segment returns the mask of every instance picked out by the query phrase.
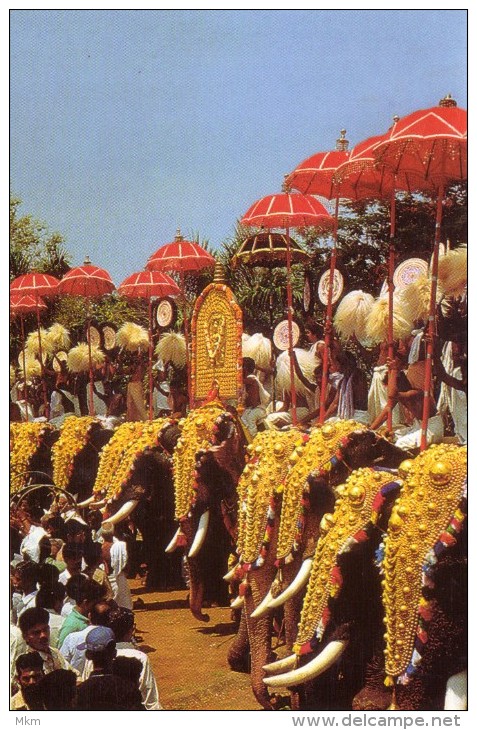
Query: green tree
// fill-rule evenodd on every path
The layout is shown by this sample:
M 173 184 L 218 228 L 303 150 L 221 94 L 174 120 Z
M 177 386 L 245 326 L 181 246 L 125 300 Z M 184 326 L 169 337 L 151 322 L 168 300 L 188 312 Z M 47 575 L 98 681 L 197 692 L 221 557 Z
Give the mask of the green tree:
M 60 233 L 49 233 L 47 225 L 35 219 L 30 215 L 20 215 L 19 211 L 22 201 L 17 197 L 10 195 L 10 281 L 19 276 L 34 270 L 61 278 L 71 266 L 71 259 L 64 245 L 64 238 Z

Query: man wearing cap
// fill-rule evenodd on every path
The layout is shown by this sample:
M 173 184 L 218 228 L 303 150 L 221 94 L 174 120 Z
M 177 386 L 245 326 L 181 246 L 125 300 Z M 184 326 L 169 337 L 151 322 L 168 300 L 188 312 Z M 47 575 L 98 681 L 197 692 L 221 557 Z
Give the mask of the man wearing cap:
M 139 660 L 141 664 L 141 672 L 139 678 L 139 688 L 144 706 L 146 710 L 162 710 L 163 708 L 160 703 L 158 689 L 156 681 L 149 658 L 145 652 L 141 651 L 132 643 L 135 627 L 134 614 L 132 610 L 120 606 L 111 608 L 105 618 L 108 627 L 113 631 L 116 642 L 116 656 L 134 658 Z M 89 677 L 93 668 L 91 661 L 86 661 L 84 667 L 82 676 L 83 680 Z
M 144 710 L 139 690 L 131 683 L 113 674 L 112 667 L 116 652 L 116 642 L 114 632 L 108 627 L 98 626 L 89 632 L 84 643 L 79 645 L 77 649 L 86 649 L 86 658 L 91 660 L 93 664 L 93 670 L 88 678 L 78 687 L 77 700 L 77 710 Z

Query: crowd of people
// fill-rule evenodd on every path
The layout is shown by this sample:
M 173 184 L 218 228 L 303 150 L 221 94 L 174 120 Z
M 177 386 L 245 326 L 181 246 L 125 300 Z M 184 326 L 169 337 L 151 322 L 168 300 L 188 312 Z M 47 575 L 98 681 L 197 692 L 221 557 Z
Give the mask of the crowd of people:
M 424 394 L 424 376 L 426 353 L 426 334 L 423 327 L 417 327 L 408 338 L 394 342 L 394 357 L 391 361 L 388 356 L 388 344 L 384 342 L 373 350 L 365 350 L 356 339 L 351 345 L 343 346 L 337 338 L 332 339 L 329 354 L 329 371 L 326 385 L 324 417 L 326 421 L 334 419 L 353 419 L 369 426 L 373 429 L 386 428 L 390 409 L 392 413 L 393 435 L 396 445 L 404 449 L 418 449 L 420 444 Z M 451 438 L 463 445 L 467 440 L 467 351 L 464 336 L 452 341 L 440 342 L 441 350 L 434 356 L 433 377 L 427 438 L 429 444 Z M 270 369 L 257 368 L 252 357 L 243 358 L 243 369 L 245 394 L 242 420 L 251 437 L 265 428 L 283 428 L 292 423 L 290 366 L 288 352 L 283 352 Z M 295 379 L 295 401 L 297 425 L 305 428 L 317 422 L 320 412 L 323 352 L 325 345 L 320 327 L 312 320 L 305 323 L 305 333 L 309 346 L 307 350 L 295 348 L 293 352 Z M 282 386 L 276 396 L 272 397 L 277 381 Z M 363 365 L 375 356 L 375 366 Z
M 128 583 L 132 562 L 138 563 L 127 541 L 128 525 L 120 527 L 103 520 L 98 510 L 81 515 L 62 497 L 56 497 L 49 509 L 36 511 L 27 502 L 19 504 L 13 515 L 10 545 L 11 585 L 11 709 L 95 710 L 99 709 L 160 710 L 158 686 L 147 655 L 137 648 L 133 604 Z M 411 451 L 419 448 L 425 388 L 424 384 L 427 332 L 418 322 L 410 337 L 394 343 L 394 357 L 390 360 L 388 342 L 367 350 L 357 341 L 344 343 L 332 336 L 329 351 L 329 372 L 323 397 L 323 359 L 325 344 L 322 328 L 314 320 L 305 321 L 305 345 L 293 351 L 295 393 L 292 399 L 290 356 L 288 350 L 260 365 L 250 353 L 243 358 L 243 393 L 236 409 L 249 440 L 261 429 L 290 427 L 307 428 L 316 424 L 324 401 L 325 420 L 354 419 L 376 429 L 386 429 L 391 412 L 395 445 Z M 467 443 L 467 352 L 465 332 L 439 342 L 434 356 L 427 443 L 450 439 L 455 443 Z M 39 382 L 16 382 L 11 390 L 10 415 L 11 421 L 46 420 L 59 427 L 68 415 L 87 415 L 91 409 L 88 376 L 73 375 L 62 362 Z M 94 372 L 93 411 L 104 424 L 113 428 L 123 422 L 147 420 L 147 372 L 145 356 L 130 356 L 128 366 L 109 360 Z M 187 377 L 158 363 L 154 367 L 154 416 L 183 417 L 188 411 Z
M 389 362 L 387 342 L 368 350 L 357 341 L 343 345 L 337 337 L 332 338 L 329 353 L 329 369 L 325 398 L 325 418 L 353 418 L 377 429 L 387 422 L 388 410 L 392 406 L 393 430 L 399 445 L 408 448 L 418 447 L 424 393 L 425 331 L 418 324 L 409 338 L 394 343 L 394 359 Z M 94 369 L 92 389 L 88 373 L 70 373 L 64 360 L 58 360 L 56 369 L 45 368 L 42 380 L 37 377 L 28 382 L 18 379 L 12 386 L 10 396 L 10 421 L 45 420 L 60 428 L 67 415 L 83 416 L 92 413 L 107 427 L 113 428 L 125 421 L 145 421 L 149 419 L 147 357 L 142 353 L 135 353 L 113 359 L 107 356 L 104 364 Z M 292 424 L 292 399 L 289 355 L 286 351 L 275 357 L 272 353 L 266 366 L 260 365 L 250 355 L 243 358 L 243 396 L 239 414 L 250 438 L 263 428 L 280 428 Z M 441 343 L 433 361 L 434 374 L 428 439 L 429 443 L 454 434 L 460 443 L 466 442 L 467 351 L 465 337 L 459 337 Z M 322 328 L 310 318 L 304 323 L 305 346 L 293 349 L 296 419 L 299 425 L 308 426 L 319 417 L 324 344 Z M 179 418 L 186 415 L 189 408 L 186 371 L 158 360 L 153 367 L 153 417 L 168 416 Z
M 157 683 L 148 656 L 137 647 L 134 609 L 128 582 L 128 546 L 112 523 L 97 521 L 98 513 L 90 512 L 86 521 L 60 497 L 46 512 L 25 502 L 20 504 L 12 520 L 10 563 L 11 589 L 10 614 L 10 660 L 11 710 L 161 710 Z

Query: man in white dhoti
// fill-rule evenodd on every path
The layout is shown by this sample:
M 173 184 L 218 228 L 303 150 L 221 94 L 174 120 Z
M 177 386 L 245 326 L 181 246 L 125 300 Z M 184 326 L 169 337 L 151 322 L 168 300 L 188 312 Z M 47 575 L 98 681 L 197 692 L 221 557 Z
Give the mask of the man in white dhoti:
M 126 608 L 132 609 L 132 600 L 126 573 L 128 557 L 126 543 L 118 539 L 114 536 L 115 528 L 113 524 L 108 522 L 103 522 L 101 537 L 103 538 L 102 555 L 107 568 L 108 578 L 113 591 L 113 597 L 117 604 Z

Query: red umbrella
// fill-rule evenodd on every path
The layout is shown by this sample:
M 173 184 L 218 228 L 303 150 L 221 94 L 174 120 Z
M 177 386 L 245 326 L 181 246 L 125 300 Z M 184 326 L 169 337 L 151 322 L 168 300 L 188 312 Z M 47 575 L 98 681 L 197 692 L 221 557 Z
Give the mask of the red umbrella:
M 159 271 L 143 271 L 129 275 L 118 287 L 118 293 L 129 298 L 142 298 L 148 300 L 148 319 L 149 325 L 148 329 L 149 341 L 149 419 L 151 422 L 153 415 L 153 391 L 152 368 L 152 301 L 154 297 L 176 296 L 180 294 L 180 290 L 176 283 L 166 274 Z
M 336 142 L 336 149 L 331 151 L 317 153 L 303 162 L 290 174 L 286 178 L 286 183 L 303 192 L 321 196 L 330 200 L 335 199 L 335 224 L 333 234 L 333 245 L 330 262 L 330 278 L 324 331 L 325 337 L 325 343 L 322 366 L 322 377 L 320 393 L 320 411 L 319 422 L 324 423 L 329 363 L 329 357 L 332 329 L 332 313 L 334 276 L 337 254 L 337 236 L 339 201 L 340 196 L 338 188 L 334 180 L 334 175 L 338 166 L 345 163 L 349 159 L 348 142 L 345 137 L 346 130 L 341 130 L 340 138 Z
M 14 279 L 10 285 L 10 295 L 30 295 L 38 302 L 41 296 L 49 298 L 56 295 L 59 282 L 57 278 L 47 274 L 36 272 L 30 272 Z M 49 405 L 48 400 L 45 380 L 43 375 L 44 369 L 42 354 L 40 326 L 40 307 L 36 307 L 40 365 L 42 375 L 41 379 L 42 381 L 43 399 L 46 417 L 48 418 Z
M 441 232 L 442 207 L 445 185 L 452 181 L 467 179 L 467 111 L 457 107 L 456 102 L 448 96 L 440 101 L 439 106 L 417 111 L 397 121 L 375 150 L 376 163 L 391 170 L 397 176 L 401 171 L 414 174 L 437 187 L 436 221 L 433 254 L 429 321 L 424 390 L 424 399 L 421 440 L 421 451 L 427 447 L 427 431 L 430 409 L 430 393 L 432 378 L 432 362 L 435 334 L 435 315 L 439 248 Z
M 296 394 L 294 382 L 294 369 L 292 331 L 292 308 L 291 271 L 291 254 L 289 228 L 317 227 L 322 231 L 332 230 L 335 226 L 335 221 L 320 202 L 311 196 L 299 192 L 291 193 L 285 187 L 285 191 L 280 194 L 267 196 L 257 201 L 250 207 L 241 220 L 242 225 L 269 228 L 285 228 L 287 241 L 287 298 L 288 320 L 289 350 L 291 386 L 292 416 L 292 423 L 296 425 Z
M 87 299 L 95 298 L 112 293 L 115 287 L 108 272 L 91 264 L 87 256 L 83 265 L 69 270 L 60 281 L 58 285 L 58 293 L 64 295 L 81 296 Z M 94 415 L 93 395 L 94 395 L 93 375 L 91 351 L 90 320 L 89 308 L 88 306 L 87 325 L 88 334 L 89 358 L 90 400 L 89 409 L 90 415 Z
M 145 269 L 183 273 L 197 272 L 215 266 L 215 258 L 196 242 L 185 240 L 178 229 L 173 242 L 165 244 L 149 257 Z
M 197 243 L 192 241 L 185 241 L 178 228 L 174 241 L 163 245 L 153 254 L 149 258 L 146 264 L 146 270 L 150 270 L 173 272 L 179 273 L 182 292 L 184 297 L 183 305 L 184 332 L 186 347 L 186 363 L 187 371 L 189 404 L 191 399 L 189 340 L 189 326 L 187 312 L 187 303 L 185 291 L 185 274 L 190 273 L 197 273 L 207 268 L 214 267 L 216 262 L 214 257 Z
M 433 186 L 431 182 L 425 180 L 423 175 L 418 175 L 417 171 L 410 171 L 400 170 L 395 173 L 387 167 L 376 167 L 375 150 L 382 142 L 386 135 L 380 135 L 371 137 L 357 144 L 351 151 L 347 160 L 338 167 L 333 176 L 334 183 L 339 191 L 340 198 L 355 200 L 380 199 L 390 200 L 390 233 L 388 263 L 388 286 L 389 308 L 388 341 L 388 356 L 391 361 L 394 356 L 393 345 L 393 303 L 394 285 L 393 281 L 395 258 L 395 192 L 399 190 L 410 192 L 432 190 Z M 387 428 L 392 432 L 392 413 L 390 408 L 388 413 Z
M 25 338 L 24 319 L 22 315 L 48 308 L 41 298 L 36 298 L 29 294 L 19 295 L 13 294 L 10 298 L 10 311 L 13 316 L 19 315 L 21 324 L 22 352 L 24 380 L 23 398 L 26 404 L 26 420 L 29 421 L 28 408 L 28 403 L 26 381 L 26 365 L 25 342 Z
M 338 198 L 334 175 L 336 168 L 348 160 L 349 154 L 347 150 L 348 142 L 345 138 L 346 130 L 341 130 L 341 134 L 337 142 L 336 149 L 325 152 L 318 152 L 300 163 L 290 174 L 285 177 L 285 183 L 291 188 L 306 194 L 318 195 L 329 200 Z

